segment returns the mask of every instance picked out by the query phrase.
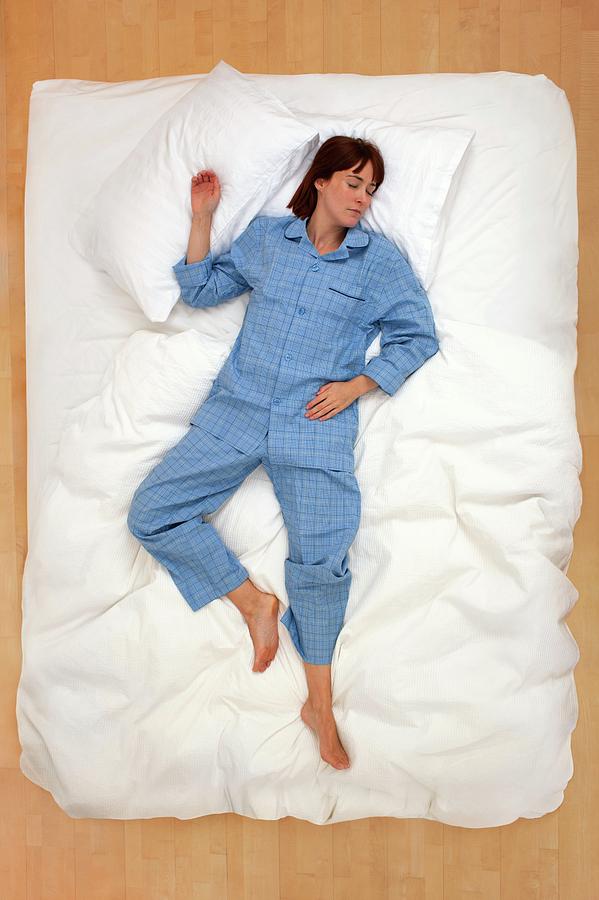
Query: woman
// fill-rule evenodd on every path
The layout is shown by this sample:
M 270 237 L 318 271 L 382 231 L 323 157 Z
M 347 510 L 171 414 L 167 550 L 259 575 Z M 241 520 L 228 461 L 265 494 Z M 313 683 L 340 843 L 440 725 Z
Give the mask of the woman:
M 358 426 L 357 398 L 377 386 L 390 395 L 438 348 L 429 300 L 402 254 L 384 236 L 363 229 L 360 220 L 385 176 L 381 152 L 369 141 L 336 135 L 321 146 L 289 205 L 294 215 L 282 217 L 256 216 L 227 252 L 215 258 L 210 250 L 211 217 L 220 199 L 220 184 L 214 170 L 201 170 L 191 181 L 192 226 L 186 255 L 173 267 L 185 303 L 195 307 L 209 307 L 253 290 L 240 333 L 210 392 L 191 419 L 191 429 L 137 488 L 128 518 L 129 529 L 168 570 L 186 601 L 195 611 L 217 597 L 228 597 L 245 618 L 255 650 L 254 671 L 265 671 L 277 652 L 279 598 L 254 586 L 246 570 L 202 515 L 218 509 L 252 470 L 262 463 L 273 483 L 288 532 L 289 555 L 284 564 L 289 606 L 282 618 L 305 665 L 309 694 L 300 716 L 318 734 L 321 757 L 338 769 L 349 767 L 349 759 L 339 739 L 332 710 L 331 659 L 344 616 L 352 578 L 346 560 L 360 521 L 360 493 L 354 470 L 353 448 Z M 365 351 L 380 328 L 381 354 L 364 364 Z

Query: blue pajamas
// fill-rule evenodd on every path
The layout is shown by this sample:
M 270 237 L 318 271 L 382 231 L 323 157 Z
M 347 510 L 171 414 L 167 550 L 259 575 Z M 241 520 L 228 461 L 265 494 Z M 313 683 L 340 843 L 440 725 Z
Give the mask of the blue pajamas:
M 179 443 L 172 447 L 136 489 L 128 515 L 128 527 L 149 553 L 167 568 L 181 594 L 194 611 L 234 589 L 250 576 L 247 570 L 224 543 L 213 525 L 203 520 L 203 514 L 216 511 L 259 464 L 263 464 L 272 482 L 288 532 L 289 554 L 284 566 L 289 606 L 280 621 L 285 625 L 302 660 L 315 664 L 330 664 L 338 635 L 342 627 L 351 583 L 347 552 L 358 530 L 361 506 L 360 490 L 354 473 L 330 468 L 302 467 L 269 460 L 267 435 L 252 453 L 242 451 L 198 425 L 193 424 Z
M 244 321 L 231 351 L 200 407 L 192 414 L 189 432 L 138 486 L 128 517 L 129 529 L 170 572 L 185 601 L 195 610 L 239 586 L 249 574 L 201 515 L 215 511 L 259 463 L 264 463 L 280 504 L 289 537 L 289 556 L 285 561 L 285 580 L 290 605 L 282 618 L 303 661 L 328 665 L 343 621 L 351 580 L 346 555 L 359 526 L 361 498 L 354 470 L 354 449 L 359 419 L 357 398 L 328 418 L 307 418 L 306 407 L 323 385 L 369 375 L 389 396 L 439 348 L 427 295 L 396 245 L 380 234 L 365 230 L 360 223 L 348 228 L 338 249 L 320 255 L 307 235 L 307 220 L 292 216 L 256 216 L 228 251 L 188 264 L 184 255 L 172 268 L 187 306 L 210 308 L 251 290 Z M 365 363 L 366 350 L 380 330 L 381 352 Z
M 337 250 L 320 255 L 308 237 L 306 221 L 293 216 L 256 216 L 227 252 L 215 257 L 210 250 L 202 260 L 187 264 L 185 255 L 173 267 L 185 304 L 194 307 L 214 307 L 249 290 L 251 294 L 241 329 L 205 400 L 190 420 L 248 454 L 254 452 L 267 436 L 270 462 L 354 472 L 354 448 L 358 424 L 358 399 L 326 420 L 305 418 L 306 406 L 325 383 L 347 381 L 363 373 L 373 379 L 387 395 L 394 395 L 406 379 L 439 349 L 428 297 L 399 249 L 383 235 L 365 230 L 359 222 L 349 229 Z M 382 350 L 365 364 L 365 352 L 380 330 Z

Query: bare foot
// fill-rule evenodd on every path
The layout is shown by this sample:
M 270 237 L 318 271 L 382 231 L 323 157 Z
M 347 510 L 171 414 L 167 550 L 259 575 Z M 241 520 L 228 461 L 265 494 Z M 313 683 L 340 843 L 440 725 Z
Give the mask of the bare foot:
M 255 652 L 255 657 L 252 672 L 264 672 L 271 663 L 275 656 L 279 645 L 278 620 L 279 600 L 274 594 L 258 592 L 251 608 L 242 613 L 249 629 Z
M 335 721 L 332 709 L 316 709 L 309 698 L 303 706 L 300 713 L 303 721 L 316 732 L 319 740 L 321 758 L 338 769 L 344 769 L 350 766 L 349 759 L 339 739 Z

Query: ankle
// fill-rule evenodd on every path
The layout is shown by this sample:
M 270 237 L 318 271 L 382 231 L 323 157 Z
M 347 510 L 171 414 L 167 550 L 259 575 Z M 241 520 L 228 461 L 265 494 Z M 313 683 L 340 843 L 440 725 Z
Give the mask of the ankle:
M 309 694 L 307 701 L 314 711 L 320 714 L 332 713 L 332 699 L 326 695 L 322 696 L 318 695 L 314 696 Z
M 254 605 L 259 592 L 255 586 L 248 577 L 244 582 L 236 588 L 229 591 L 226 595 L 242 613 L 246 613 L 250 611 Z

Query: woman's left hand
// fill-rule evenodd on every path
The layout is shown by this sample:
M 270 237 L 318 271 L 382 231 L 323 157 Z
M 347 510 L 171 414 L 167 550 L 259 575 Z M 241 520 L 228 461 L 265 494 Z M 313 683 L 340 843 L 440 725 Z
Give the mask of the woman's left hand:
M 318 390 L 314 398 L 307 403 L 305 416 L 311 419 L 329 419 L 350 405 L 359 395 L 351 381 L 337 381 L 324 384 Z

